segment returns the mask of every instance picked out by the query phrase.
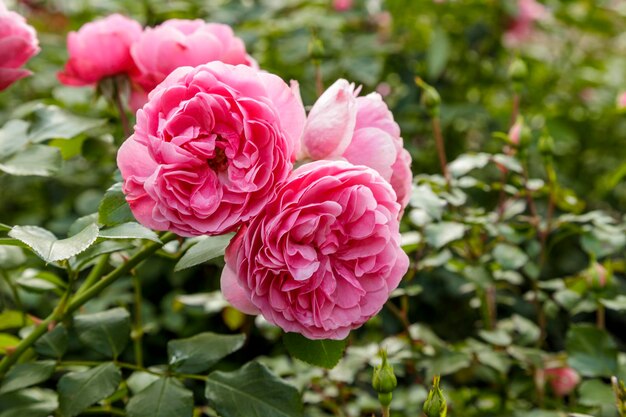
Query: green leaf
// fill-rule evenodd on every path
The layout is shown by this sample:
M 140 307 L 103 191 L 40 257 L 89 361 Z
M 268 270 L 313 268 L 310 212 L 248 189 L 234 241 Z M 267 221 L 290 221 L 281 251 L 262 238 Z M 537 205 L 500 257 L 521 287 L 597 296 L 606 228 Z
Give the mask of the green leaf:
M 99 238 L 114 239 L 141 239 L 150 240 L 156 242 L 160 242 L 158 235 L 153 231 L 135 222 L 127 222 L 110 228 L 101 230 L 99 234 Z
M 24 312 L 19 311 L 15 310 L 4 310 L 0 315 L 0 330 L 17 329 L 33 322 L 29 319 Z
M 14 154 L 25 147 L 28 142 L 27 129 L 28 131 L 29 124 L 22 120 L 9 120 L 0 130 L 0 160 Z
M 59 359 L 64 355 L 67 349 L 68 341 L 68 335 L 65 327 L 61 324 L 60 324 L 40 338 L 34 345 L 35 350 L 38 354 Z
M 433 32 L 431 41 L 427 52 L 426 59 L 428 67 L 428 74 L 430 78 L 437 78 L 444 70 L 449 58 L 451 44 L 447 34 L 442 27 L 437 27 Z
M 10 369 L 4 378 L 0 387 L 0 394 L 3 394 L 31 386 L 47 380 L 53 374 L 55 367 L 55 361 L 41 361 L 39 362 L 32 362 L 19 364 Z
M 485 167 L 489 163 L 490 159 L 490 155 L 486 153 L 479 153 L 477 154 L 465 154 L 461 155 L 455 160 L 448 165 L 449 172 L 456 177 L 460 177 L 466 174 L 472 170 Z
M 0 396 L 0 417 L 49 417 L 58 407 L 57 394 L 51 390 L 35 388 L 29 388 L 17 392 L 13 392 Z
M 14 226 L 8 235 L 19 240 L 26 244 L 40 257 L 47 262 L 53 262 L 70 258 L 82 252 L 94 243 L 98 236 L 99 231 L 97 225 L 91 224 L 76 235 L 60 240 L 49 231 L 40 227 L 34 226 Z
M 624 295 L 620 294 L 613 299 L 601 299 L 600 302 L 607 308 L 612 310 L 621 311 L 626 311 L 626 295 Z
M 449 350 L 447 349 L 443 349 L 434 356 L 428 365 L 429 371 L 429 375 L 447 375 L 452 374 L 460 370 L 467 368 L 471 365 L 471 357 L 468 353 Z
M 179 271 L 208 261 L 223 255 L 226 247 L 227 247 L 234 234 L 231 233 L 226 235 L 207 237 L 201 240 L 190 248 L 181 258 L 175 266 L 174 271 Z
M 160 378 L 131 398 L 127 405 L 126 409 L 128 417 L 191 417 L 193 414 L 193 393 L 184 387 L 178 380 L 171 378 Z
M 61 167 L 62 159 L 59 149 L 44 145 L 30 145 L 22 151 L 0 161 L 0 170 L 12 175 L 23 176 L 50 176 L 55 174 Z
M 593 380 L 588 380 L 583 382 L 578 389 L 580 397 L 579 401 L 581 405 L 592 406 L 602 406 L 608 404 L 612 404 L 615 398 L 613 391 L 610 385 L 606 384 L 600 380 L 597 379 Z
M 99 206 L 98 211 L 99 217 L 98 222 L 106 226 L 113 226 L 124 223 L 136 221 L 133 215 L 122 191 L 122 183 L 116 183 L 107 190 Z
M 172 340 L 168 342 L 167 347 L 169 359 L 169 364 L 175 368 L 180 372 L 187 373 L 197 373 L 205 371 L 226 356 L 242 347 L 245 340 L 245 335 L 226 335 L 206 332 L 184 339 Z
M 77 315 L 74 320 L 74 324 L 80 340 L 86 345 L 100 353 L 108 357 L 117 358 L 123 350 L 128 342 L 131 328 L 129 312 L 122 308 L 115 308 L 107 311 L 89 314 Z
M 436 248 L 440 248 L 451 242 L 462 238 L 466 230 L 466 226 L 460 223 L 452 222 L 439 222 L 441 223 L 430 224 L 425 227 L 425 236 L 427 243 Z
M 26 262 L 26 257 L 22 249 L 23 248 L 11 246 L 0 246 L 0 265 L 2 265 L 2 268 L 6 270 L 17 268 Z
M 508 244 L 498 243 L 493 250 L 493 255 L 497 263 L 504 269 L 510 269 L 512 270 L 520 268 L 528 262 L 529 258 L 520 248 Z
M 291 417 L 298 417 L 303 416 L 303 407 L 298 389 L 286 383 L 272 373 L 264 366 L 256 362 L 250 362 L 235 372 L 223 372 L 217 371 L 210 374 L 207 381 L 205 394 L 211 406 L 216 409 L 222 417 L 248 417 L 252 416 Z
M 28 291 L 35 292 L 44 292 L 53 290 L 66 288 L 67 284 L 56 275 L 50 272 L 33 269 L 28 269 L 16 280 L 16 284 Z
M 0 333 L 0 355 L 5 354 L 6 354 L 7 348 L 13 348 L 19 344 L 20 343 L 20 339 L 11 334 L 4 333 Z
M 160 377 L 152 373 L 145 372 L 141 371 L 137 371 L 132 373 L 130 377 L 126 381 L 126 383 L 133 394 L 137 394 L 148 387 L 154 382 L 160 378 Z
M 577 325 L 572 325 L 567 335 L 566 342 L 566 349 L 569 355 L 568 359 L 569 365 L 576 369 L 582 376 L 597 377 L 609 377 L 616 374 L 618 367 L 617 357 L 618 351 L 617 346 L 609 334 L 605 331 L 588 324 L 581 324 Z
M 36 119 L 31 128 L 29 136 L 32 142 L 40 142 L 49 139 L 70 139 L 82 133 L 104 124 L 106 120 L 96 119 L 88 119 L 74 115 L 56 106 L 42 106 L 34 112 Z
M 113 394 L 116 390 L 122 379 L 121 371 L 112 363 L 105 363 L 92 369 L 81 372 L 72 372 L 61 377 L 58 383 L 59 402 L 61 415 L 64 417 L 71 417 L 76 416 L 95 403 Z
M 319 366 L 324 368 L 331 369 L 337 365 L 339 361 L 343 356 L 346 345 L 346 340 L 311 340 L 297 333 L 286 333 L 283 337 L 283 341 L 289 353 L 294 357 L 312 365 Z

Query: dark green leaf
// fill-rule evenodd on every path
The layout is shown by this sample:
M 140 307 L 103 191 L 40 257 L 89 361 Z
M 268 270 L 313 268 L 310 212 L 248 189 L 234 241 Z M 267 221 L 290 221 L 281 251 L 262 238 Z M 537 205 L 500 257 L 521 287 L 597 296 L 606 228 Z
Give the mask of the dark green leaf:
M 600 406 L 608 404 L 612 404 L 615 398 L 611 386 L 597 379 L 593 380 L 588 380 L 583 382 L 578 389 L 580 396 L 580 403 L 587 406 Z
M 0 170 L 12 175 L 23 176 L 50 176 L 56 173 L 61 168 L 62 158 L 59 149 L 50 146 L 42 145 L 30 145 L 23 150 L 7 158 L 0 161 Z
M 116 183 L 108 189 L 98 209 L 99 217 L 99 223 L 103 224 L 106 226 L 113 226 L 129 222 L 134 222 L 136 221 L 133 215 L 122 191 L 122 183 Z
M 520 268 L 525 265 L 528 261 L 528 257 L 522 250 L 515 246 L 502 243 L 498 243 L 495 247 L 493 251 L 493 255 L 496 261 L 502 268 L 507 269 L 516 269 Z
M 234 235 L 235 234 L 225 234 L 227 235 L 207 237 L 201 240 L 190 248 L 181 258 L 176 265 L 174 270 L 179 271 L 208 261 L 224 254 L 225 249 Z
M 567 335 L 566 344 L 566 348 L 569 356 L 568 359 L 569 364 L 584 376 L 595 377 L 609 377 L 615 374 L 618 368 L 617 356 L 618 352 L 617 347 L 610 335 L 605 331 L 588 324 L 581 324 L 579 325 L 572 325 Z
M 60 240 L 53 234 L 47 230 L 36 226 L 14 226 L 8 235 L 19 240 L 26 244 L 40 257 L 47 262 L 52 262 L 67 259 L 80 253 L 93 244 L 97 238 L 99 233 L 98 226 L 94 224 L 91 224 L 76 235 Z
M 224 357 L 242 347 L 245 340 L 245 335 L 227 335 L 205 332 L 189 338 L 169 341 L 167 347 L 169 359 L 169 364 L 174 367 L 179 371 L 185 373 L 196 373 L 204 371 L 208 369 Z
M 274 375 L 264 366 L 256 362 L 250 362 L 237 371 L 231 372 L 221 372 L 217 371 L 210 374 L 206 384 L 206 396 L 211 406 L 216 409 L 222 417 L 249 417 L 253 416 L 290 417 L 298 417 L 303 416 L 303 408 L 299 392 L 293 387 Z
M 126 408 L 128 417 L 191 417 L 193 414 L 193 396 L 192 392 L 186 389 L 178 380 L 171 378 L 160 378 L 131 398 Z
M 294 357 L 312 365 L 319 366 L 324 368 L 331 369 L 335 366 L 343 356 L 346 345 L 346 340 L 311 340 L 297 333 L 286 333 L 282 339 L 289 353 Z
M 77 315 L 74 320 L 74 324 L 80 340 L 86 345 L 100 353 L 109 357 L 117 358 L 128 342 L 131 328 L 129 312 L 122 308 L 116 308 L 105 311 L 91 314 Z
M 3 394 L 31 386 L 47 380 L 53 374 L 55 367 L 55 361 L 41 361 L 39 362 L 32 362 L 15 365 L 5 376 L 0 387 L 0 394 Z
M 0 396 L 0 417 L 49 417 L 58 407 L 57 394 L 51 390 L 35 388 L 29 388 L 19 391 L 10 393 Z
M 76 416 L 95 403 L 109 396 L 115 392 L 122 379 L 121 371 L 112 363 L 105 363 L 92 369 L 81 372 L 72 372 L 65 375 L 58 382 L 59 401 L 60 405 L 59 409 L 63 417 L 71 417 Z
M 64 355 L 67 349 L 68 341 L 68 337 L 67 332 L 64 326 L 60 324 L 40 338 L 35 344 L 34 347 L 36 352 L 42 355 L 59 359 Z

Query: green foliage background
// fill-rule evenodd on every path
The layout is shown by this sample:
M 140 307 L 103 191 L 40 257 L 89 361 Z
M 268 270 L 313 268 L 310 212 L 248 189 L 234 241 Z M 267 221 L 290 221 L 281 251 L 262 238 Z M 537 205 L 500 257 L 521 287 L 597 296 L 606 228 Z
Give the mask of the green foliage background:
M 381 314 L 350 336 L 344 358 L 330 371 L 291 358 L 281 332 L 258 318 L 245 317 L 228 306 L 218 293 L 223 242 L 207 239 L 173 240 L 133 271 L 125 271 L 110 287 L 66 318 L 24 354 L 0 385 L 0 417 L 99 414 L 139 416 L 252 416 L 370 416 L 380 409 L 369 383 L 379 345 L 387 347 L 399 381 L 392 405 L 392 416 L 419 416 L 431 376 L 441 374 L 451 416 L 562 416 L 569 412 L 606 417 L 618 416 L 608 379 L 612 374 L 626 379 L 624 266 L 626 190 L 626 115 L 616 108 L 616 96 L 626 88 L 626 3 L 613 0 L 546 0 L 552 16 L 539 24 L 531 41 L 518 48 L 504 48 L 501 38 L 515 9 L 512 1 L 356 0 L 353 11 L 336 13 L 327 0 L 95 1 L 63 0 L 31 0 L 8 5 L 24 14 L 38 30 L 42 52 L 27 65 L 35 74 L 0 94 L 0 222 L 9 226 L 0 228 L 0 355 L 5 355 L 63 300 L 70 287 L 87 282 L 96 267 L 108 273 L 160 237 L 133 224 L 117 188 L 108 189 L 120 179 L 115 166 L 116 150 L 124 138 L 116 110 L 92 89 L 61 86 L 55 76 L 66 61 L 65 36 L 86 22 L 114 12 L 122 12 L 149 26 L 170 18 L 198 18 L 231 24 L 262 68 L 300 83 L 305 105 L 316 101 L 315 73 L 318 63 L 326 86 L 340 76 L 363 85 L 364 92 L 389 90 L 385 98 L 401 127 L 405 143 L 413 156 L 416 190 L 402 226 L 405 247 L 414 261 L 409 274 Z M 436 88 L 442 97 L 441 120 L 453 182 L 448 187 L 441 176 L 430 117 L 420 101 L 422 90 L 413 82 L 417 75 Z M 570 396 L 559 399 L 544 380 L 542 369 L 569 364 L 585 378 Z M 503 155 L 516 90 L 528 134 L 515 155 Z M 15 225 L 37 225 L 88 250 L 71 252 L 65 247 L 35 250 L 53 239 Z M 507 72 L 515 57 L 527 63 L 528 76 L 516 89 Z M 599 285 L 598 263 L 607 270 L 606 286 Z M 332 367 L 333 358 L 317 358 Z

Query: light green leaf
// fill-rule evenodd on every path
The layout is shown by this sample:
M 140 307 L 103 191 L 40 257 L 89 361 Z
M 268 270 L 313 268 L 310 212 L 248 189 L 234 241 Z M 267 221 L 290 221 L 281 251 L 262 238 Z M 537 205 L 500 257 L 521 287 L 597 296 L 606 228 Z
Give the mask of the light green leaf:
M 602 406 L 608 404 L 612 404 L 615 398 L 611 386 L 598 379 L 588 380 L 583 382 L 578 389 L 580 397 L 579 401 L 581 405 L 592 406 Z
M 452 222 L 441 222 L 427 225 L 425 229 L 425 236 L 427 243 L 436 248 L 440 248 L 451 242 L 462 238 L 466 230 L 466 226 L 460 223 Z
M 529 258 L 520 248 L 509 244 L 499 243 L 493 248 L 493 255 L 496 261 L 502 268 L 514 270 L 522 267 L 528 262 Z
M 5 354 L 6 354 L 7 348 L 13 348 L 19 344 L 20 343 L 20 339 L 11 334 L 5 333 L 0 333 L 0 355 Z
M 29 319 L 24 312 L 19 311 L 15 310 L 4 310 L 0 315 L 0 330 L 15 329 L 21 328 L 27 324 L 31 324 L 32 320 Z
M 158 235 L 153 231 L 135 222 L 127 222 L 110 228 L 101 230 L 99 236 L 100 238 L 113 239 L 143 239 L 160 242 Z
M 331 369 L 335 367 L 343 356 L 346 346 L 346 340 L 311 340 L 297 333 L 286 333 L 283 337 L 283 341 L 289 353 L 294 357 L 312 365 L 319 366 L 324 368 Z
M 42 106 L 34 112 L 36 119 L 31 128 L 29 135 L 32 142 L 41 142 L 48 139 L 70 139 L 82 133 L 104 124 L 106 120 L 96 119 L 88 119 L 74 115 L 56 106 Z
M 234 234 L 230 233 L 225 235 L 208 237 L 204 238 L 194 245 L 183 255 L 174 268 L 175 271 L 179 271 L 208 261 L 215 258 L 223 255 L 226 247 L 227 247 Z
M 76 416 L 95 403 L 113 394 L 116 390 L 122 379 L 121 371 L 112 363 L 105 363 L 92 369 L 81 372 L 72 372 L 65 375 L 59 380 L 58 385 L 59 401 L 60 405 L 59 409 L 63 417 L 71 417 Z
M 41 361 L 39 362 L 32 362 L 15 365 L 5 376 L 0 387 L 0 394 L 3 394 L 31 386 L 47 380 L 53 374 L 55 367 L 55 361 Z
M 19 391 L 10 393 L 0 396 L 0 417 L 48 417 L 57 409 L 58 405 L 57 395 L 53 390 L 34 388 L 30 388 Z
M 193 396 L 192 392 L 185 388 L 178 380 L 171 378 L 160 378 L 131 398 L 126 408 L 128 417 L 191 417 L 193 414 Z
M 436 27 L 432 33 L 431 41 L 427 52 L 426 59 L 428 67 L 428 74 L 430 78 L 437 78 L 444 70 L 449 58 L 451 44 L 446 31 L 441 27 Z
M 29 124 L 22 120 L 9 120 L 0 130 L 0 160 L 14 154 L 25 147 L 28 142 L 27 129 L 28 131 Z
M 22 151 L 0 161 L 0 170 L 12 175 L 23 176 L 50 176 L 56 173 L 61 168 L 62 158 L 59 149 L 44 145 L 30 145 Z
M 22 249 L 23 248 L 11 246 L 0 246 L 0 263 L 3 269 L 7 270 L 16 268 L 26 262 L 26 257 Z
M 122 308 L 116 308 L 106 311 L 89 314 L 77 315 L 74 320 L 74 324 L 80 340 L 86 345 L 100 353 L 109 357 L 117 358 L 128 342 L 131 328 L 129 312 Z
M 299 393 L 296 388 L 286 383 L 274 375 L 264 366 L 256 362 L 250 362 L 235 372 L 223 372 L 217 371 L 210 374 L 207 381 L 205 394 L 211 406 L 216 409 L 222 417 L 248 417 L 252 416 L 275 417 L 303 417 L 303 407 Z
M 458 177 L 462 176 L 474 169 L 483 168 L 488 164 L 490 159 L 490 155 L 486 153 L 479 153 L 477 154 L 465 154 L 461 155 L 455 160 L 448 165 L 448 169 L 453 176 Z
M 184 339 L 172 340 L 168 342 L 167 347 L 169 359 L 169 364 L 175 368 L 180 372 L 187 373 L 197 373 L 205 371 L 226 356 L 242 347 L 245 340 L 245 335 L 226 335 L 206 332 Z
M 626 295 L 621 294 L 612 299 L 601 299 L 600 301 L 606 308 L 617 311 L 626 311 Z
M 569 355 L 568 360 L 569 364 L 584 376 L 595 377 L 609 377 L 616 374 L 618 367 L 617 357 L 618 351 L 616 344 L 609 334 L 605 331 L 588 324 L 580 324 L 578 325 L 572 325 L 567 335 L 566 342 L 566 349 Z
M 95 242 L 98 236 L 99 231 L 97 225 L 91 224 L 77 234 L 68 238 L 61 240 L 57 239 L 52 233 L 47 230 L 37 226 L 14 226 L 8 235 L 19 240 L 26 244 L 40 257 L 47 262 L 53 262 L 69 258 L 78 254 L 85 250 Z
M 109 188 L 105 194 L 98 208 L 98 222 L 106 226 L 114 226 L 120 224 L 136 221 L 133 215 L 122 191 L 122 183 L 116 183 Z

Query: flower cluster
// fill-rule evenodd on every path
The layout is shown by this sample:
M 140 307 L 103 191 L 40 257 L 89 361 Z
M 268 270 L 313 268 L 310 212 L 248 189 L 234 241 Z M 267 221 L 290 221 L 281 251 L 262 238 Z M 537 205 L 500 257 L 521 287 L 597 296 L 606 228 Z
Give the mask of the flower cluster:
M 20 15 L 7 9 L 2 0 L 0 0 L 0 91 L 5 89 L 15 82 L 31 74 L 31 72 L 21 67 L 31 58 L 40 51 L 37 37 L 34 28 L 27 24 L 25 19 Z
M 378 313 L 407 270 L 410 261 L 400 246 L 399 220 L 411 194 L 411 158 L 403 145 L 400 130 L 379 93 L 359 96 L 360 89 L 345 80 L 337 80 L 316 102 L 307 116 L 295 80 L 288 84 L 275 75 L 262 71 L 246 51 L 245 46 L 229 26 L 194 20 L 169 20 L 154 28 L 142 29 L 139 24 L 119 14 L 89 23 L 68 37 L 69 60 L 59 79 L 69 85 L 90 85 L 107 78 L 126 74 L 133 84 L 133 103 L 139 107 L 134 133 L 120 147 L 117 160 L 124 181 L 123 192 L 136 219 L 149 228 L 174 232 L 182 236 L 219 235 L 237 231 L 226 251 L 226 262 L 221 281 L 224 296 L 244 313 L 258 314 L 287 331 L 301 333 L 307 337 L 340 339 Z

